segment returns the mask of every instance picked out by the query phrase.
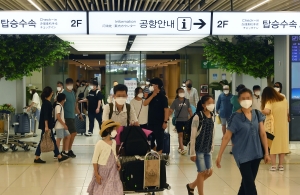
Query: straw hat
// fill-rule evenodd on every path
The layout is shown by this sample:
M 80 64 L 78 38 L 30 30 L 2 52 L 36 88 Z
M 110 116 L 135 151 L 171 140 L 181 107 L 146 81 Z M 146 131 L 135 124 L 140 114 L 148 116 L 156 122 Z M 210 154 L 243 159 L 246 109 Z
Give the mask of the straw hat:
M 99 134 L 100 134 L 101 137 L 102 135 L 102 134 L 107 128 L 112 127 L 116 127 L 117 128 L 121 126 L 119 123 L 115 122 L 112 120 L 106 120 L 108 121 L 104 121 L 101 126 L 101 129 Z

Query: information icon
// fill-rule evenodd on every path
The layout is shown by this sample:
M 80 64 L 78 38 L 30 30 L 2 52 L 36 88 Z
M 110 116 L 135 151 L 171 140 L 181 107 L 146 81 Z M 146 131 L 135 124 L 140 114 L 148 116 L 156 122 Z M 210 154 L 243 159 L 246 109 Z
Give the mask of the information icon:
M 178 17 L 177 20 L 177 30 L 180 31 L 190 31 L 192 26 L 192 18 L 188 17 Z

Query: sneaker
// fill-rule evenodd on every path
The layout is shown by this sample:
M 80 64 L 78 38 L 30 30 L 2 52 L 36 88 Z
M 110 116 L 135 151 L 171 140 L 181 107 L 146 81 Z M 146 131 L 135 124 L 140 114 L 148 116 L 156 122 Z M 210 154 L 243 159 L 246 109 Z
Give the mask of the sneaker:
M 188 152 L 185 150 L 181 150 L 181 153 L 179 154 L 184 155 Z
M 276 171 L 276 166 L 271 166 L 269 170 L 270 171 Z
M 67 156 L 62 155 L 62 157 L 57 160 L 60 162 L 62 162 L 70 158 Z
M 180 149 L 178 149 L 178 153 L 180 153 L 181 155 L 182 150 Z
M 91 132 L 89 132 L 84 135 L 86 136 L 92 136 L 94 134 Z
M 43 164 L 47 162 L 45 161 L 44 161 L 39 158 L 37 159 L 35 159 L 34 162 L 35 163 Z
M 281 165 L 279 166 L 278 167 L 279 172 L 280 171 L 284 171 L 284 167 Z
M 76 156 L 71 149 L 68 153 L 68 156 L 71 158 L 76 158 Z
M 62 152 L 61 153 L 62 156 L 66 156 L 69 157 L 69 152 L 67 153 L 64 151 Z
M 54 155 L 54 159 L 57 159 L 58 158 L 57 155 Z

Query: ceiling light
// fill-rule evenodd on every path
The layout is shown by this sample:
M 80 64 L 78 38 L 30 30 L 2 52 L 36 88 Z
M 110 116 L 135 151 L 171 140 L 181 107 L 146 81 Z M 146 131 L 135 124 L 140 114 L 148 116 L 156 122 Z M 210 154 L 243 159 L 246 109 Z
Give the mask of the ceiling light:
M 33 0 L 29 0 L 27 1 L 37 9 L 40 11 L 42 11 L 42 9 L 37 5 L 33 2 L 31 1 Z
M 253 10 L 269 2 L 271 0 L 266 0 L 254 6 L 247 10 L 246 11 L 248 12 Z

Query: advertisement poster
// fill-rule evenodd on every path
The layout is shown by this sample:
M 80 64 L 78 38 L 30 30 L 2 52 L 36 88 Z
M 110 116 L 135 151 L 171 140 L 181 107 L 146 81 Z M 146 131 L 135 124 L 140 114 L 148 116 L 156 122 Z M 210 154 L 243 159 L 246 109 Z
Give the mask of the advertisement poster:
M 218 74 L 213 74 L 213 80 L 217 80 L 218 78 Z
M 131 103 L 130 102 L 135 96 L 135 90 L 137 87 L 137 78 L 126 78 L 124 79 L 124 83 L 128 88 L 128 94 L 127 103 Z

